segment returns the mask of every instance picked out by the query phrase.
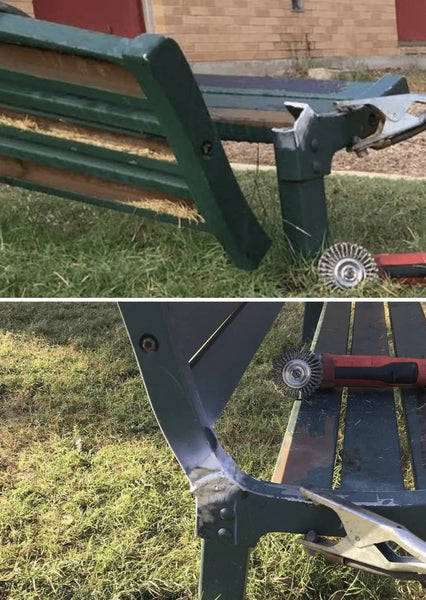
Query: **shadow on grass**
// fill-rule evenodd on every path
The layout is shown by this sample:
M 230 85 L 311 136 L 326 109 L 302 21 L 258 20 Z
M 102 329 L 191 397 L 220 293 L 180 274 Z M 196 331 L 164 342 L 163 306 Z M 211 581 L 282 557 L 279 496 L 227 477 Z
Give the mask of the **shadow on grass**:
M 23 303 L 9 302 L 2 302 L 0 306 L 0 330 L 15 333 L 22 333 L 32 336 L 43 338 L 50 343 L 57 345 L 71 345 L 81 348 L 87 348 L 96 349 L 107 340 L 117 335 L 117 329 L 125 329 L 116 302 L 81 302 L 77 304 L 73 302 L 27 302 Z

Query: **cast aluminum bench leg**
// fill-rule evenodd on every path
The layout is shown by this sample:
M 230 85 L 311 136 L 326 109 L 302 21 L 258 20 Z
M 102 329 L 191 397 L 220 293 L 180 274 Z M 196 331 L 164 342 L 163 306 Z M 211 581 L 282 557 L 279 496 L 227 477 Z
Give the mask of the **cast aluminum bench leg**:
M 209 540 L 203 540 L 202 545 L 201 570 L 200 578 L 199 595 L 200 600 L 243 600 L 245 596 L 248 562 L 251 549 L 245 546 L 220 543 L 213 542 Z

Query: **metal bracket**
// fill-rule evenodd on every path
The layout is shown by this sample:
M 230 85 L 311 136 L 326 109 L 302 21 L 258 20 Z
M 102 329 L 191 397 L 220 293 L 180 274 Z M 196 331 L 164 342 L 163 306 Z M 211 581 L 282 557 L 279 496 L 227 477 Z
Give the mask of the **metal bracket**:
M 321 505 L 332 509 L 340 519 L 347 536 L 337 541 L 317 536 L 315 531 L 310 531 L 305 537 L 298 540 L 304 547 L 308 553 L 320 553 L 330 560 L 371 572 L 393 577 L 399 579 L 414 579 L 426 583 L 426 543 L 408 530 L 397 523 L 343 499 L 332 493 L 322 492 L 316 492 L 310 489 L 301 488 L 301 495 L 317 505 Z M 405 552 L 401 556 L 398 552 L 399 548 Z
M 351 145 L 355 138 L 367 138 L 375 132 L 379 124 L 375 111 L 365 107 L 345 113 L 335 110 L 329 113 L 316 113 L 308 104 L 291 102 L 286 102 L 285 106 L 296 120 L 292 128 L 273 129 L 274 143 L 279 190 L 284 229 L 287 238 L 294 250 L 308 256 L 315 256 L 323 246 L 328 234 L 327 208 L 324 181 L 324 176 L 330 173 L 333 155 L 339 150 Z
M 292 181 L 303 181 L 320 177 L 330 172 L 333 155 L 339 150 L 352 145 L 354 140 L 366 138 L 370 139 L 380 125 L 376 109 L 368 105 L 363 101 L 358 101 L 360 105 L 344 111 L 335 110 L 329 113 L 317 113 L 307 103 L 291 102 L 285 102 L 285 106 L 295 119 L 293 127 L 279 129 L 273 128 L 275 148 L 277 156 L 277 167 L 281 179 Z
M 410 138 L 426 129 L 426 103 L 426 95 L 414 94 L 402 94 L 392 96 L 337 102 L 335 106 L 337 111 L 346 113 L 366 107 L 375 113 L 379 122 L 378 129 L 365 139 L 355 138 L 348 149 L 362 154 L 367 148 L 381 149 Z
M 236 499 L 241 490 L 224 472 L 217 471 L 209 472 L 206 469 L 206 473 L 201 478 L 197 472 L 197 479 L 191 484 L 191 490 L 195 497 L 197 503 L 196 532 L 199 537 L 216 542 L 221 542 L 235 544 L 237 531 L 236 528 Z

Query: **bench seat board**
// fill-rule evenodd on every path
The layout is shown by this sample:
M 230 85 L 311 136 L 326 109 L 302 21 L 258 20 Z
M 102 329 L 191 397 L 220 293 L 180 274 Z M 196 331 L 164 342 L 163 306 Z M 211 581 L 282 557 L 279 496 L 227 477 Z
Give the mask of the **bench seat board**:
M 334 102 L 357 98 L 368 98 L 408 92 L 408 86 L 404 77 L 393 75 L 387 75 L 374 82 L 369 82 L 337 80 L 326 80 L 295 78 L 282 78 L 254 76 L 196 74 L 196 78 L 213 120 L 217 123 L 222 139 L 270 143 L 274 142 L 271 127 L 280 127 L 291 126 L 293 118 L 284 106 L 284 102 L 300 102 L 309 104 L 316 112 L 331 112 L 334 107 Z
M 176 224 L 177 222 L 189 228 L 196 228 L 200 230 L 205 230 L 205 225 L 200 219 L 202 218 L 193 206 L 188 206 L 183 199 L 154 195 L 150 192 L 104 180 L 77 174 L 71 177 L 68 172 L 48 167 L 32 169 L 35 164 L 26 164 L 22 161 L 16 161 L 12 168 L 25 169 L 29 175 L 27 180 L 21 178 L 15 178 L 11 175 L 3 176 L 0 179 L 5 184 L 47 194 L 58 195 L 63 198 L 79 201 L 100 207 L 143 217 L 154 217 L 159 221 Z M 65 177 L 69 178 L 70 182 L 65 189 L 61 190 L 60 185 Z M 9 158 L 5 159 L 0 158 L 0 173 L 4 160 L 13 161 Z
M 15 110 L 19 109 L 29 114 L 45 116 L 52 116 L 72 122 L 96 126 L 101 125 L 110 130 L 137 135 L 142 133 L 165 137 L 164 131 L 158 119 L 153 112 L 147 100 L 142 98 L 135 98 L 121 94 L 50 80 L 44 80 L 34 76 L 10 72 L 0 69 L 0 106 Z
M 284 483 L 294 485 L 313 485 L 320 488 L 331 488 L 335 461 L 335 451 L 339 425 L 341 390 L 323 390 L 313 395 L 309 401 L 295 401 L 272 480 L 276 483 Z M 349 301 L 342 303 L 329 303 L 325 305 L 319 324 L 320 329 L 315 348 L 316 352 L 346 353 L 347 348 L 351 309 Z
M 4 156 L 46 165 L 85 174 L 110 180 L 156 190 L 184 197 L 191 198 L 191 192 L 179 169 L 174 168 L 173 164 L 142 157 L 134 156 L 125 152 L 121 154 L 120 159 L 116 160 L 117 151 L 103 148 L 99 149 L 95 146 L 53 138 L 35 133 L 26 133 L 19 131 L 9 131 L 5 128 L 0 126 L 0 153 Z
M 422 388 L 417 390 L 401 389 L 402 402 L 404 410 L 415 484 L 416 489 L 426 489 L 426 390 Z M 426 321 L 420 303 L 391 302 L 389 306 L 391 322 L 395 340 L 395 352 L 397 356 L 426 358 Z
M 174 156 L 170 151 L 168 145 L 162 142 L 127 136 L 90 128 L 77 127 L 73 126 L 63 132 L 58 128 L 47 134 L 43 131 L 19 128 L 3 125 L 2 115 L 0 113 L 0 127 L 1 137 L 17 142 L 17 147 L 21 143 L 24 148 L 27 141 L 28 145 L 34 144 L 51 149 L 55 149 L 66 152 L 72 152 L 74 156 L 85 155 L 95 158 L 108 160 L 120 164 L 136 167 L 146 171 L 151 171 L 168 175 L 175 179 L 181 179 L 183 184 L 179 187 L 188 189 L 184 183 L 183 178 Z
M 349 388 L 348 393 L 342 456 L 342 468 L 340 482 L 340 489 L 345 491 L 392 490 L 400 490 L 404 489 L 401 468 L 400 449 L 393 389 L 376 390 L 372 389 L 361 390 L 356 388 Z M 366 355 L 389 355 L 385 317 L 383 303 L 356 303 L 351 354 Z

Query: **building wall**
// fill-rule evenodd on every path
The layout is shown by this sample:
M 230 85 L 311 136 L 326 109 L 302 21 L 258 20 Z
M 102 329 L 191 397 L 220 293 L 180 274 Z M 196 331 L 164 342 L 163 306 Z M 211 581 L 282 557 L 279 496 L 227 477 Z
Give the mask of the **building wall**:
M 401 54 L 408 50 L 398 47 L 396 21 L 395 0 L 333 0 L 304 0 L 304 10 L 300 12 L 292 11 L 291 0 L 263 0 L 257 3 L 250 0 L 153 0 L 156 32 L 170 35 L 178 41 L 191 61 L 242 61 L 309 58 L 381 56 Z M 410 53 L 417 52 L 418 48 L 410 48 Z
M 150 8 L 150 30 L 172 36 L 177 40 L 191 62 L 242 61 L 344 57 L 361 58 L 426 53 L 426 46 L 398 46 L 396 22 L 395 0 L 303 0 L 304 10 L 298 13 L 291 8 L 292 0 L 262 0 L 258 2 L 251 0 L 141 0 L 145 12 Z M 12 4 L 33 15 L 32 0 L 7 0 Z
M 8 4 L 10 4 L 29 14 L 33 15 L 34 11 L 33 12 L 33 7 L 32 0 L 6 0 Z

